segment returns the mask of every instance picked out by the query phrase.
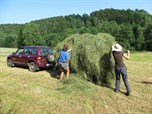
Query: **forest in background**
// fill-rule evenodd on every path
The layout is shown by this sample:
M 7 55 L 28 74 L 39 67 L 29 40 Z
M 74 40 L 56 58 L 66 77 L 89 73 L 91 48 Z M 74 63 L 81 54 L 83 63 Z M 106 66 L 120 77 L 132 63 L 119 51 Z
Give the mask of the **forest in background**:
M 103 10 L 95 11 L 89 14 L 82 14 L 84 15 L 75 14 L 64 16 L 53 17 L 44 19 L 31 21 L 30 23 L 20 24 L 1 24 L 0 27 L 0 47 L 13 47 L 15 48 L 26 45 L 42 45 L 51 47 L 55 47 L 58 43 L 62 41 L 67 37 L 72 34 L 77 34 L 75 33 L 81 34 L 88 33 L 93 34 L 104 33 L 108 33 L 112 35 L 116 38 L 116 41 L 122 45 L 125 48 L 132 50 L 141 51 L 145 50 L 148 51 L 152 51 L 152 15 L 148 14 L 146 11 L 142 10 L 137 10 L 139 9 L 133 10 L 128 9 L 126 10 L 110 9 L 107 9 Z

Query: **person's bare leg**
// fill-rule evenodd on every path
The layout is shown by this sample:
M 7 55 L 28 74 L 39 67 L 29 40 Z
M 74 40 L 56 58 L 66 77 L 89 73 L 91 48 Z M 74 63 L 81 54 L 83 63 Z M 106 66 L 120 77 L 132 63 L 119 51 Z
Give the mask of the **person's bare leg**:
M 66 73 L 66 77 L 68 80 L 70 72 L 70 71 L 71 70 L 67 69 Z
M 64 73 L 65 72 L 61 71 L 60 78 L 60 80 L 62 80 L 64 75 Z

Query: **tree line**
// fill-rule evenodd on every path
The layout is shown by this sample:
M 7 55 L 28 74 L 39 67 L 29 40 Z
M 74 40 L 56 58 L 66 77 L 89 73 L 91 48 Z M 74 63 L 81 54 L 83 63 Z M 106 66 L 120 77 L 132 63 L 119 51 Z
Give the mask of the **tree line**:
M 25 45 L 42 45 L 52 47 L 54 47 L 68 36 L 72 34 L 79 33 L 79 34 L 88 33 L 94 34 L 103 33 L 108 33 L 114 36 L 115 36 L 117 42 L 119 42 L 125 48 L 132 50 L 142 51 L 143 50 L 152 51 L 152 15 L 148 14 L 146 11 L 142 10 L 137 10 L 139 9 L 133 10 L 128 9 L 126 10 L 110 9 L 107 9 L 103 10 L 95 11 L 89 14 L 82 14 L 84 15 L 74 14 L 65 16 L 61 16 L 43 19 L 39 20 L 31 21 L 30 23 L 20 24 L 1 24 L 0 27 L 0 47 L 19 47 Z

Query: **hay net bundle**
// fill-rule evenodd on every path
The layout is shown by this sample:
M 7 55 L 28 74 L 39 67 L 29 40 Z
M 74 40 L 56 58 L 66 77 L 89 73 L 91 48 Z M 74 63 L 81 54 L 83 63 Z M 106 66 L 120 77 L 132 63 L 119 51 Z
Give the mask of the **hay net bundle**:
M 113 37 L 110 35 L 105 33 L 101 33 L 97 35 L 85 34 L 81 35 L 77 34 L 71 36 L 67 38 L 62 42 L 57 45 L 55 49 L 59 57 L 59 53 L 62 49 L 64 44 L 66 44 L 70 47 L 68 48 L 72 48 L 72 52 L 70 52 L 70 57 L 71 55 L 70 62 L 70 68 L 72 72 L 77 73 L 82 73 L 84 77 L 93 82 L 97 84 L 101 84 L 106 83 L 110 84 L 111 80 L 114 76 L 113 67 L 113 61 L 111 53 L 111 47 L 114 42 L 115 42 L 114 37 Z

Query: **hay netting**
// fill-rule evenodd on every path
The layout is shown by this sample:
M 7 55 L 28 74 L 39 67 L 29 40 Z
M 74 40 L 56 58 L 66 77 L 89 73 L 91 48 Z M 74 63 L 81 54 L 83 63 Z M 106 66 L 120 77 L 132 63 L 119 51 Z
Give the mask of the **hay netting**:
M 63 47 L 64 43 L 65 44 L 69 45 L 69 48 L 72 48 L 71 56 L 70 66 L 71 72 L 78 73 L 82 73 L 84 77 L 93 82 L 97 84 L 101 84 L 106 83 L 110 84 L 111 80 L 114 76 L 113 65 L 113 61 L 111 53 L 111 47 L 114 42 L 115 42 L 114 37 L 113 37 L 110 35 L 105 33 L 101 33 L 97 35 L 85 34 L 81 35 L 77 34 L 71 36 L 67 38 L 62 42 L 57 45 L 55 49 L 56 49 L 57 53 L 59 54 L 59 53 Z

